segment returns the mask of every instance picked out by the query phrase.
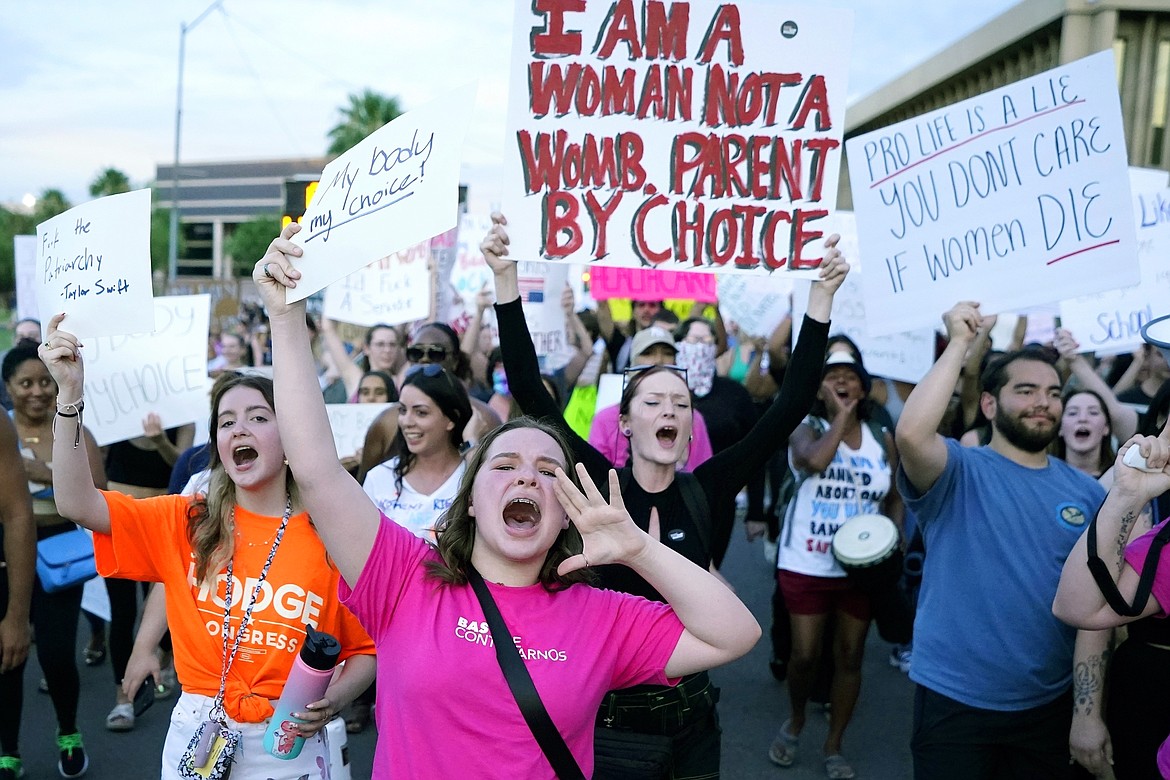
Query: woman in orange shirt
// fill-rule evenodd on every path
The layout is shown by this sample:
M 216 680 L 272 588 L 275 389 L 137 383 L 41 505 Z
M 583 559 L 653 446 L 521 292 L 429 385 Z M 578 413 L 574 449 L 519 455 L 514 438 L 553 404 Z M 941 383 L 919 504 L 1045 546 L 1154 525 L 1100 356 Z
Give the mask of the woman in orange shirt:
M 318 731 L 374 679 L 373 643 L 336 597 L 338 576 L 299 501 L 297 486 L 287 465 L 276 422 L 271 379 L 243 375 L 218 385 L 212 399 L 209 487 L 205 496 L 188 497 L 169 495 L 140 499 L 96 489 L 89 474 L 84 441 L 74 436 L 83 414 L 81 346 L 73 335 L 58 329 L 65 315 L 53 317 L 40 355 L 58 382 L 61 397 L 79 400 L 56 406 L 57 430 L 53 448 L 55 493 L 61 513 L 93 531 L 99 571 L 102 575 L 163 583 L 166 587 L 166 611 L 174 646 L 175 666 L 183 691 L 174 710 L 162 756 L 162 778 L 195 778 L 191 764 L 201 733 L 220 731 L 237 739 L 233 768 L 237 777 L 297 778 L 319 772 L 317 758 L 327 759 Z M 320 700 L 295 716 L 305 721 L 299 732 L 307 741 L 296 760 L 279 760 L 263 750 L 263 734 L 306 633 L 305 623 L 339 638 L 342 660 L 350 659 Z

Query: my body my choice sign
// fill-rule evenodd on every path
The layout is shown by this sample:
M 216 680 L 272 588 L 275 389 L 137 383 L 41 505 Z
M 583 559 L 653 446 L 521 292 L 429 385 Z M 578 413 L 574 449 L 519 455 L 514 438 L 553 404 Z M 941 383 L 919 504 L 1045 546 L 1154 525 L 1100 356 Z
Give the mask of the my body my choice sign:
M 514 257 L 674 270 L 768 272 L 818 268 L 822 227 L 835 202 L 844 125 L 847 59 L 839 55 L 851 45 L 852 18 L 849 12 L 788 6 L 762 0 L 669 2 L 662 0 L 631 0 L 540 3 L 517 1 L 509 107 L 508 150 L 503 201 Z
M 871 336 L 936 325 L 940 315 L 958 300 L 979 300 L 985 314 L 1014 310 L 1137 283 L 1139 278 L 1123 128 L 1112 52 L 1102 52 L 969 100 L 847 141 L 852 193 L 860 240 L 868 259 L 864 279 Z

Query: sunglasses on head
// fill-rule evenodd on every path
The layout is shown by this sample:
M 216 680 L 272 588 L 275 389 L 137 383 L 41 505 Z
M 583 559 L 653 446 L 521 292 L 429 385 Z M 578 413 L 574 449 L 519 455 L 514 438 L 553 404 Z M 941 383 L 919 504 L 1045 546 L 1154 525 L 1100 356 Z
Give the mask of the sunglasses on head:
M 688 382 L 688 368 L 673 364 L 644 364 L 642 365 L 633 365 L 629 366 L 623 370 L 623 378 L 622 393 L 624 393 L 631 379 L 641 373 L 654 368 L 660 368 L 673 371 L 684 380 L 684 384 Z
M 426 360 L 437 363 L 445 360 L 450 352 L 446 347 L 431 345 L 424 345 L 420 346 L 409 346 L 406 351 L 407 358 L 410 362 L 417 363 Z

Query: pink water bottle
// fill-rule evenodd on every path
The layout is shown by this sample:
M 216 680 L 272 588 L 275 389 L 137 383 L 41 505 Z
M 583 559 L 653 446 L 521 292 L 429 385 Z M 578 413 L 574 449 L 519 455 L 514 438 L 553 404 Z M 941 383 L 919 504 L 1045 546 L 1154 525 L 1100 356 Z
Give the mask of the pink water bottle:
M 294 717 L 292 713 L 305 711 L 305 706 L 323 698 L 339 658 L 341 647 L 337 639 L 329 634 L 315 631 L 311 626 L 306 626 L 307 634 L 301 650 L 294 662 L 268 729 L 264 736 L 264 749 L 279 759 L 290 760 L 296 758 L 303 748 L 304 739 L 298 735 L 297 726 L 304 722 Z

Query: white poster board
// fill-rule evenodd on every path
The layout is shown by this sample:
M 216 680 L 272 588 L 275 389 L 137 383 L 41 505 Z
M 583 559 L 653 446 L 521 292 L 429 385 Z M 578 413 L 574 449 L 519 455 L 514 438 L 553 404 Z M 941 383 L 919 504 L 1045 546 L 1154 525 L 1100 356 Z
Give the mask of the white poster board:
M 460 219 L 454 262 L 448 282 L 461 301 L 462 311 L 452 311 L 449 322 L 458 332 L 463 332 L 477 312 L 476 299 L 480 291 L 485 289 L 494 295 L 494 277 L 479 248 L 482 241 L 492 226 L 490 216 L 479 214 L 463 214 Z M 493 343 L 498 343 L 498 331 L 494 319 L 494 311 L 488 309 L 485 313 L 484 327 L 488 327 L 493 335 Z
M 340 459 L 353 456 L 361 450 L 364 444 L 366 434 L 370 426 L 381 413 L 396 404 L 352 403 L 354 404 L 326 404 L 326 409 L 333 435 L 334 446 Z
M 38 225 L 36 255 L 36 299 L 39 312 L 67 312 L 60 328 L 84 339 L 96 336 L 111 336 L 150 332 L 155 329 L 150 257 L 151 194 L 149 188 L 104 197 L 73 208 Z
M 381 323 L 393 325 L 415 321 L 426 317 L 430 311 L 431 295 L 431 279 L 428 267 L 430 248 L 428 240 L 402 251 L 391 254 L 330 285 L 325 289 L 323 311 L 324 317 L 366 327 Z
M 561 297 L 567 280 L 569 265 L 522 261 L 518 265 L 518 279 L 523 310 L 540 365 L 541 371 L 547 373 L 557 370 L 567 364 L 573 353 L 568 346 L 564 311 L 561 306 Z
M 36 296 L 36 286 L 37 272 L 36 255 L 37 239 L 35 235 L 14 235 L 14 262 L 17 308 L 17 320 L 40 319 Z
M 302 222 L 303 228 L 292 240 L 305 252 L 295 265 L 302 274 L 297 287 L 289 289 L 285 298 L 291 303 L 307 297 L 377 259 L 447 231 L 457 225 L 459 176 L 463 141 L 475 98 L 476 86 L 471 83 L 423 107 L 397 117 L 326 166 Z
M 817 240 L 835 204 L 844 124 L 852 17 L 849 11 L 748 0 L 695 0 L 688 3 L 594 2 L 542 4 L 516 0 L 503 200 L 514 257 L 675 270 L 808 274 L 823 258 Z
M 932 325 L 959 300 L 980 301 L 984 314 L 1010 311 L 1137 283 L 1139 277 L 1127 172 L 1127 155 L 1112 51 L 1106 51 L 919 117 L 850 139 L 847 145 L 854 208 L 870 271 L 865 277 L 867 306 L 874 335 Z
M 1138 285 L 1093 294 L 1062 302 L 1060 306 L 1061 323 L 1079 342 L 1082 350 L 1102 356 L 1132 351 L 1142 345 L 1141 328 L 1145 323 L 1170 311 L 1170 192 L 1167 188 L 1169 174 L 1165 171 L 1131 168 L 1130 179 L 1138 244 L 1137 253 L 1141 279 Z
M 790 314 L 794 280 L 785 277 L 757 278 L 742 274 L 732 275 L 721 275 L 717 276 L 718 304 L 723 320 L 737 323 L 741 331 L 750 337 L 769 338 L 778 325 Z
M 210 295 L 198 295 L 154 298 L 151 308 L 157 328 L 153 333 L 85 338 L 82 354 L 85 365 L 85 422 L 100 446 L 143 435 L 143 420 L 150 411 L 160 415 L 164 429 L 207 418 L 209 411 L 207 364 L 207 343 L 210 314 Z

